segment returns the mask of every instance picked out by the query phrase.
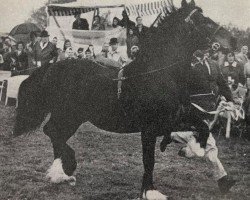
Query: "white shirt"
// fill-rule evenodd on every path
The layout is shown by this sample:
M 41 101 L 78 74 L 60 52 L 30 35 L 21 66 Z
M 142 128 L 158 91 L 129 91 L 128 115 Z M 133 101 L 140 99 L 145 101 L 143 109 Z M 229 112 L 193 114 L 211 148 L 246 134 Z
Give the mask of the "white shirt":
M 108 52 L 108 58 L 114 60 L 118 62 L 120 61 L 121 56 L 119 52 L 120 51 L 115 50 L 115 51 L 112 50 Z
M 40 42 L 40 47 L 43 49 L 47 47 L 48 43 L 47 41 L 44 45 L 43 42 Z

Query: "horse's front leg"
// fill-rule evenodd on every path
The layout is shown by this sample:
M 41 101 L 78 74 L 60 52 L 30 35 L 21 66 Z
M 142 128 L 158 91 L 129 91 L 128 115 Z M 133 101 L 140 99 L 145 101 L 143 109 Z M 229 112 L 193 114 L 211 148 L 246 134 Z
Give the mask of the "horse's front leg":
M 153 183 L 153 173 L 155 161 L 155 150 L 156 140 L 156 136 L 151 132 L 144 131 L 141 135 L 142 142 L 143 158 L 144 171 L 142 185 L 141 193 L 141 197 L 144 199 L 151 200 L 166 200 L 168 196 L 162 195 L 159 191 L 155 190 Z

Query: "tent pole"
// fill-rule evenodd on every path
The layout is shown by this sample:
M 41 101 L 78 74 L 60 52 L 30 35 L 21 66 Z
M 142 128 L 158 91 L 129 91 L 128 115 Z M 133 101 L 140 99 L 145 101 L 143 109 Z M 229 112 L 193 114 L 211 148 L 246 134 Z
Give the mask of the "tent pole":
M 61 35 L 62 35 L 64 40 L 66 40 L 66 38 L 64 32 L 62 31 L 60 26 L 55 16 L 53 11 L 51 12 L 54 20 L 56 24 L 60 31 Z
M 46 8 L 47 20 L 47 27 L 48 27 L 50 23 L 49 19 L 49 15 L 48 8 L 49 4 L 50 6 L 51 0 L 48 0 L 48 5 Z
M 92 22 L 91 30 L 92 30 L 95 16 L 96 14 L 96 9 L 95 7 L 94 12 Z

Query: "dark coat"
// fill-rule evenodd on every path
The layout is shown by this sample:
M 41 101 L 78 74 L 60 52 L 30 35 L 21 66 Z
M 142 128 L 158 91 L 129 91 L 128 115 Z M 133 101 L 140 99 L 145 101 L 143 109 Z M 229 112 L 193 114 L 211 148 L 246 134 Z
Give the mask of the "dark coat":
M 135 35 L 130 36 L 132 35 L 128 35 L 126 40 L 127 46 L 127 52 L 129 59 L 131 56 L 131 47 L 134 46 L 138 46 L 139 44 L 139 40 L 137 36 Z
M 78 23 L 78 20 L 75 20 L 73 23 L 72 29 L 83 30 L 89 30 L 89 25 L 87 20 L 82 18 L 80 18 Z
M 216 109 L 216 101 L 218 96 L 221 95 L 225 97 L 227 101 L 231 101 L 233 100 L 231 91 L 221 72 L 221 71 L 217 62 L 210 59 L 207 62 L 209 66 L 209 69 L 205 63 L 201 64 L 200 63 L 193 66 L 191 70 L 190 85 L 191 102 L 195 103 L 202 107 L 203 108 L 208 111 L 211 111 Z M 202 82 L 198 81 L 197 76 L 200 79 L 205 80 Z M 213 94 L 211 95 L 203 95 L 205 94 Z
M 11 55 L 11 59 L 12 57 L 15 61 L 15 64 L 14 62 L 13 67 L 15 67 L 17 71 L 23 70 L 28 68 L 28 57 L 27 53 L 23 51 L 18 55 L 18 54 L 17 50 L 15 53 L 14 51 Z
M 134 30 L 134 33 L 138 38 L 140 42 L 142 37 L 143 38 L 148 30 L 149 28 L 145 26 L 142 26 L 142 28 L 140 32 L 138 26 L 136 26 Z
M 129 28 L 127 29 L 132 28 L 133 28 L 137 25 L 135 23 L 128 18 L 123 18 L 119 23 L 120 26 L 122 27 Z
M 239 82 L 240 83 L 243 85 L 245 84 L 244 69 L 243 65 L 241 63 L 234 61 L 236 62 L 231 63 L 225 62 L 224 65 L 221 66 L 221 70 L 224 78 L 227 82 L 229 77 L 234 80 L 234 82 L 233 86 L 236 87 L 237 87 Z
M 41 42 L 36 42 L 38 43 L 35 43 L 32 54 L 33 54 L 33 57 L 36 62 L 39 61 L 41 61 L 41 64 L 42 66 L 49 63 L 52 59 L 55 62 L 57 60 L 58 54 L 56 46 L 50 42 L 48 42 L 48 45 L 43 49 L 41 48 L 40 43 Z

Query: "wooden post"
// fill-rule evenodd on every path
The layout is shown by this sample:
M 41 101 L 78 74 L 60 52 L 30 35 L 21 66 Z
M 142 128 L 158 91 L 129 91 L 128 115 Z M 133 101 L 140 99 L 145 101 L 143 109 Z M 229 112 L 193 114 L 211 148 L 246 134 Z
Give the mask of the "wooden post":
M 59 29 L 62 36 L 63 36 L 64 40 L 66 40 L 66 38 L 64 32 L 62 31 L 60 26 L 54 14 L 54 12 L 51 12 L 54 20 L 56 24 Z
M 226 133 L 226 138 L 230 138 L 231 124 L 231 115 L 230 111 L 227 111 L 227 118 Z

